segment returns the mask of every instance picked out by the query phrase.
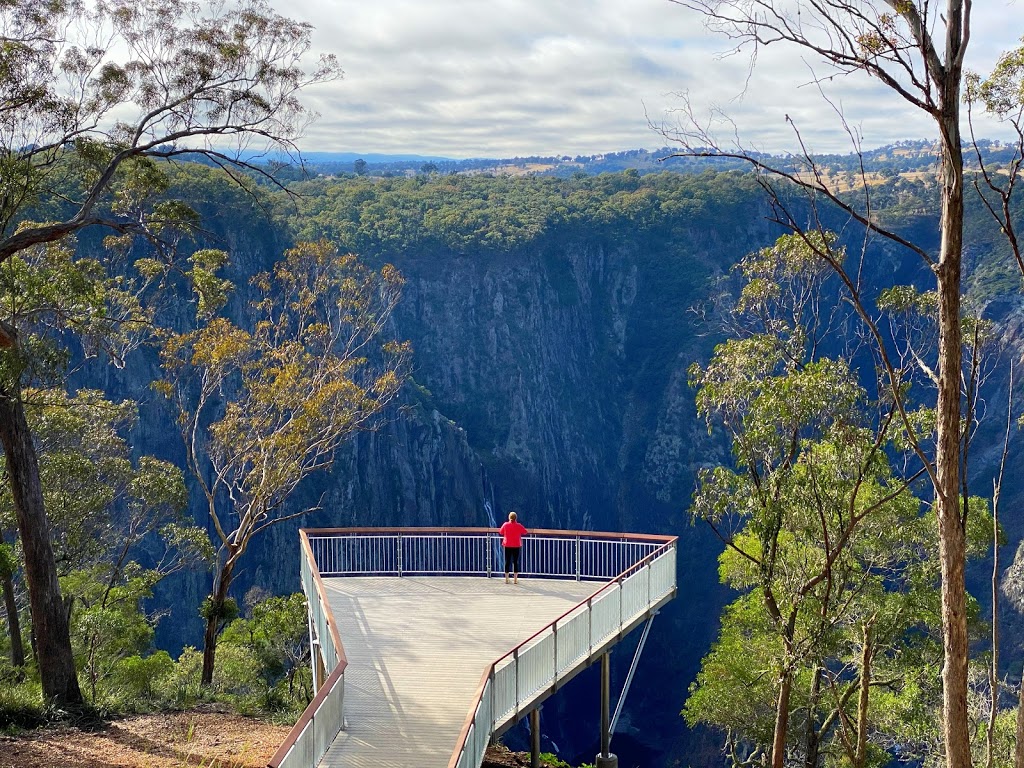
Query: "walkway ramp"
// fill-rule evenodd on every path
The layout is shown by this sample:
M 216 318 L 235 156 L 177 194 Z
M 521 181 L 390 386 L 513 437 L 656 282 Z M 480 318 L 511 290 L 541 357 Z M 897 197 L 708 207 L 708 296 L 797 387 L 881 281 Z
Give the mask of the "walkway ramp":
M 367 577 L 324 580 L 330 605 L 344 642 L 348 665 L 345 675 L 345 729 L 338 735 L 320 765 L 332 768 L 446 768 L 480 684 L 482 674 L 494 660 L 525 641 L 595 592 L 602 585 L 591 582 L 524 579 L 517 585 L 506 585 L 502 578 L 450 577 Z
M 300 531 L 302 582 L 308 600 L 316 695 L 268 766 L 276 768 L 479 768 L 488 743 L 529 713 L 676 595 L 676 537 L 535 530 L 524 541 L 520 584 L 506 584 L 498 569 L 500 542 L 490 529 L 332 529 Z M 607 663 L 604 659 L 602 687 L 606 689 Z

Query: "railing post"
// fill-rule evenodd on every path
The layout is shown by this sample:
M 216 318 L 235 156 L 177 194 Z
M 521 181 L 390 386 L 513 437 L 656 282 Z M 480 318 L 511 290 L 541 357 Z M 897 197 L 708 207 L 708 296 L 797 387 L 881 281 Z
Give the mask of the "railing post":
M 486 555 L 486 568 L 487 578 L 491 578 L 493 569 L 493 542 L 490 534 L 485 534 L 483 538 Z
M 619 619 L 618 632 L 621 633 L 623 622 L 623 586 L 624 582 L 621 577 L 616 579 L 618 587 Z
M 652 574 L 654 559 L 653 559 L 646 565 L 647 575 L 647 593 L 646 604 L 649 611 L 652 600 L 652 588 L 651 584 L 652 580 Z
M 320 652 L 318 648 L 318 644 L 315 639 L 315 631 L 313 619 L 311 612 L 312 608 L 311 602 L 307 609 L 307 617 L 309 633 L 310 651 L 310 657 L 312 672 L 314 696 L 319 689 L 320 683 L 318 672 L 317 656 Z
M 497 716 L 495 700 L 496 698 L 495 687 L 496 689 L 495 678 L 496 669 L 492 663 L 489 674 L 491 701 L 490 711 L 491 713 L 490 722 L 488 725 L 488 731 L 493 735 L 497 721 Z
M 575 569 L 576 581 L 581 581 L 581 539 L 579 535 L 575 535 Z
M 396 535 L 396 556 L 397 576 L 402 577 L 403 573 L 402 550 L 402 537 L 400 533 Z
M 557 686 L 559 669 L 558 658 L 558 625 L 556 621 L 552 626 L 553 640 L 553 686 Z
M 593 648 L 592 614 L 592 598 L 588 597 L 586 602 L 587 608 L 588 643 L 588 652 L 587 654 L 588 658 L 591 656 Z
M 519 720 L 519 668 L 519 650 L 517 647 L 513 652 L 513 664 L 515 671 L 514 675 L 515 689 L 515 705 L 514 709 L 515 715 L 515 721 Z

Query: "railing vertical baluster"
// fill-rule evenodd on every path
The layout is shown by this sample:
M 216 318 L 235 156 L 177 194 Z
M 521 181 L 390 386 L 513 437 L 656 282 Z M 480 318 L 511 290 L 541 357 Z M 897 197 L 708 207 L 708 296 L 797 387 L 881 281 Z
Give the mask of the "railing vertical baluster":
M 519 650 L 517 647 L 513 652 L 513 657 L 512 662 L 514 669 L 514 690 L 515 694 L 514 699 L 515 720 L 519 720 L 519 692 L 520 688 L 519 681 Z
M 400 533 L 396 537 L 396 561 L 397 575 L 402 578 L 403 572 L 402 545 L 402 537 Z
M 588 658 L 592 654 L 593 648 L 593 621 L 592 598 L 588 598 L 586 602 L 587 610 L 586 609 L 587 620 L 588 652 Z
M 558 658 L 558 626 L 557 621 L 552 624 L 553 642 L 553 685 L 557 686 L 559 669 Z
M 620 578 L 616 579 L 618 586 L 619 622 L 617 631 L 621 632 L 624 620 L 623 613 L 623 585 L 624 581 Z

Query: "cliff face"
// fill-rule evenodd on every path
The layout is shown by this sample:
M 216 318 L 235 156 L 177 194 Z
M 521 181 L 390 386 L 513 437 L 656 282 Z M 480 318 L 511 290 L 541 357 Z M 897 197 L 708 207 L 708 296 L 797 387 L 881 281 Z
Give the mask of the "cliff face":
M 736 233 L 733 253 L 663 252 L 652 243 L 554 242 L 510 258 L 504 256 L 452 256 L 442 261 L 397 263 L 409 280 L 395 323 L 399 334 L 412 339 L 416 354 L 416 381 L 428 389 L 441 410 L 461 426 L 484 467 L 500 510 L 519 509 L 532 526 L 619 530 L 678 530 L 690 489 L 693 469 L 711 448 L 700 436 L 685 372 L 691 361 L 707 356 L 710 342 L 696 314 L 687 313 L 687 300 L 695 302 L 717 265 L 748 246 L 747 233 Z M 673 294 L 682 283 L 686 295 Z

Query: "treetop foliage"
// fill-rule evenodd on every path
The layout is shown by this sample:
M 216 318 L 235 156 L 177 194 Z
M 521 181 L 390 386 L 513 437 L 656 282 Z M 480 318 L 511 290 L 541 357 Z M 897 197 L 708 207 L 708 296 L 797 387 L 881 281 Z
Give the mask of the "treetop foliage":
M 681 234 L 691 218 L 725 215 L 756 195 L 756 181 L 743 173 L 687 176 L 666 173 L 641 176 L 637 174 L 610 174 L 572 179 L 457 176 L 404 179 L 316 179 L 289 187 L 301 195 L 291 221 L 299 239 L 316 239 L 324 237 L 358 253 L 389 256 L 406 250 L 429 251 L 441 249 L 458 253 L 514 251 L 538 240 L 541 236 L 559 232 L 650 233 Z
M 170 159 L 199 153 L 217 163 L 248 163 L 248 158 L 272 147 L 289 151 L 312 116 L 297 98 L 304 86 L 340 76 L 334 56 L 324 56 L 309 72 L 304 69 L 311 27 L 276 14 L 266 0 L 210 3 L 108 0 L 90 4 L 74 0 L 6 0 L 0 8 L 0 31 L 6 43 L 0 50 L 0 223 L 0 261 L 34 243 L 53 241 L 93 224 L 105 224 L 121 234 L 149 235 L 175 210 L 147 209 L 144 217 L 132 216 L 160 185 L 158 170 L 147 158 Z M 63 201 L 67 216 L 29 231 L 14 232 L 14 226 L 28 205 Z M 78 180 L 78 194 L 66 194 Z

